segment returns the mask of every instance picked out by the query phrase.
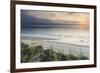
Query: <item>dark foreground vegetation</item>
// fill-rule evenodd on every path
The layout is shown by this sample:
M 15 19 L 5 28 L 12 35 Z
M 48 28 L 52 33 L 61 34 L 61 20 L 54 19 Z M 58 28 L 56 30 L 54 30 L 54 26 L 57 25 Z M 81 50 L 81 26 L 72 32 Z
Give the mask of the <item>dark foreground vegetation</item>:
M 43 46 L 39 45 L 38 46 L 30 47 L 26 44 L 25 43 L 21 43 L 21 61 L 22 63 L 29 62 L 42 62 L 55 61 L 62 61 L 75 60 L 85 60 L 89 58 L 85 56 L 82 54 L 81 54 L 77 56 L 74 56 L 76 55 L 69 53 L 71 54 L 66 55 L 62 53 L 53 51 L 53 48 L 44 49 Z

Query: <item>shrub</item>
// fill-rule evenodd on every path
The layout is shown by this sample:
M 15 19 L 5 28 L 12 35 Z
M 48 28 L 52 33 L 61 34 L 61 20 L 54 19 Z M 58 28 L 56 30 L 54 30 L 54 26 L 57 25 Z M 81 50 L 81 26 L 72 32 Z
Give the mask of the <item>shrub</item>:
M 76 56 L 73 54 L 68 54 L 67 57 L 68 60 L 77 60 L 78 59 L 77 56 Z
M 55 61 L 56 60 L 56 56 L 54 51 L 51 49 L 46 49 L 48 50 L 44 50 L 44 55 L 42 57 L 41 61 Z
M 27 45 L 23 43 L 21 43 L 21 62 L 29 62 L 30 60 L 31 55 L 32 53 L 31 48 Z

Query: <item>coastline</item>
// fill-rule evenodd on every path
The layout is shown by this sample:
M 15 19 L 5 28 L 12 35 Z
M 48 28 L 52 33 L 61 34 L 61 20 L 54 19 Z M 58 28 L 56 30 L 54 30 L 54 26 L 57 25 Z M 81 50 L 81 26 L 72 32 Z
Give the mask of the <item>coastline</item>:
M 65 43 L 59 42 L 55 42 L 55 40 L 50 41 L 52 40 L 48 40 L 44 39 L 46 40 L 36 39 L 37 38 L 32 39 L 24 38 L 25 39 L 21 38 L 21 42 L 23 42 L 29 45 L 29 46 L 33 46 L 42 45 L 44 49 L 51 48 L 53 48 L 54 51 L 59 52 L 66 54 L 72 53 L 76 55 L 82 54 L 88 57 L 89 59 L 89 46 L 80 45 Z

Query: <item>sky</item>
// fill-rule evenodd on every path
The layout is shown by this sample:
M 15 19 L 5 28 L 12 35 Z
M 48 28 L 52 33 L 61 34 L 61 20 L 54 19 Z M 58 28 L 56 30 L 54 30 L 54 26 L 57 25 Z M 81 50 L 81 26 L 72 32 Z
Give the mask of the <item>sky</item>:
M 71 12 L 62 12 L 58 11 L 60 12 L 48 11 L 41 11 L 27 10 L 21 10 L 21 20 L 22 28 L 27 27 L 49 27 L 47 28 L 51 27 L 55 28 L 53 27 L 61 27 L 59 28 L 64 27 L 71 29 L 69 28 L 73 29 L 77 28 L 82 29 L 88 29 L 89 25 L 89 13 L 85 13 Z
M 39 37 L 43 38 L 47 38 L 48 36 L 48 39 L 58 39 L 55 41 L 59 40 L 57 41 L 61 42 L 75 44 L 86 45 L 90 44 L 88 43 L 89 39 L 88 40 L 89 36 L 89 13 L 85 13 L 71 12 L 62 12 L 58 11 L 60 12 L 48 11 L 42 11 L 26 10 L 21 10 L 21 35 L 24 36 L 29 36 L 33 38 L 33 36 L 36 37 L 41 38 Z M 81 40 L 85 42 L 83 42 L 79 41 Z

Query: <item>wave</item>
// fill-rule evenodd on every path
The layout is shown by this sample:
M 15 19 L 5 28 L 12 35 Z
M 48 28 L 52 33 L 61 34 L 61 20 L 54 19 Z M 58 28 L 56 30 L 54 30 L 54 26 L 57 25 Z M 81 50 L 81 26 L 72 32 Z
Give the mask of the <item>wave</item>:
M 89 44 L 89 40 L 87 36 L 78 36 L 64 35 L 39 35 L 25 34 L 21 34 L 21 39 L 35 40 L 49 41 L 53 42 L 66 43 L 78 45 L 88 46 Z

